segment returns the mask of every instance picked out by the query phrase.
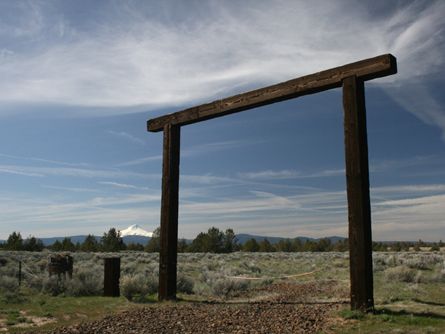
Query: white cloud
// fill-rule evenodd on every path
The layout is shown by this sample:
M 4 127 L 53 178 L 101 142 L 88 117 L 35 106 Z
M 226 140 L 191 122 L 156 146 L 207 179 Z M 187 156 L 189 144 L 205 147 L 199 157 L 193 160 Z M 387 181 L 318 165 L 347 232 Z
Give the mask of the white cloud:
M 38 173 L 24 170 L 15 166 L 0 166 L 0 173 L 12 174 L 16 175 L 34 177 L 42 177 L 45 175 Z
M 292 179 L 315 178 L 323 177 L 344 176 L 346 171 L 343 169 L 331 169 L 329 170 L 324 170 L 313 173 L 303 173 L 299 171 L 293 170 L 269 170 L 254 172 L 239 173 L 238 175 L 241 179 L 254 180 L 269 180 Z
M 0 31 L 12 33 L 19 39 L 41 38 L 41 45 L 37 48 L 16 50 L 0 63 L 0 102 L 28 105 L 32 103 L 57 104 L 88 107 L 91 114 L 132 112 L 131 107 L 139 106 L 148 109 L 194 104 L 234 92 L 295 77 L 383 53 L 392 52 L 399 58 L 399 74 L 384 81 L 403 86 L 411 80 L 424 81 L 430 76 L 443 71 L 444 57 L 444 25 L 445 3 L 441 1 L 425 1 L 388 4 L 387 14 L 378 16 L 361 3 L 351 5 L 350 1 L 315 1 L 310 4 L 296 1 L 264 2 L 255 1 L 238 4 L 227 2 L 189 3 L 184 7 L 168 3 L 159 4 L 164 10 L 148 9 L 140 4 L 121 3 L 119 13 L 98 18 L 101 22 L 88 30 L 82 25 L 73 27 L 75 20 L 64 22 L 61 14 L 54 19 L 54 10 L 47 5 L 31 4 L 32 9 L 22 5 L 26 19 L 19 20 L 11 27 L 0 27 Z M 425 109 L 416 107 L 414 113 L 435 123 L 441 116 L 425 116 Z M 47 31 L 53 31 L 59 38 L 46 38 Z M 67 28 L 77 31 L 67 34 Z M 393 92 L 396 98 L 400 93 Z
M 87 178 L 124 178 L 135 177 L 140 178 L 161 177 L 157 175 L 139 173 L 117 170 L 109 170 L 86 168 L 60 167 L 44 167 L 34 166 L 12 165 L 0 165 L 0 173 L 8 173 L 34 177 L 53 176 L 63 176 Z
M 442 132 L 442 138 L 445 142 L 445 108 L 431 93 L 422 81 L 419 82 L 416 80 L 411 83 L 408 83 L 401 86 L 388 87 L 387 91 L 394 100 L 407 111 L 411 113 L 427 124 L 439 127 Z
M 240 178 L 253 179 L 289 179 L 296 178 L 301 176 L 301 173 L 297 171 L 293 170 L 283 170 L 279 171 L 265 170 L 266 171 L 253 172 L 241 173 L 239 174 Z
M 142 164 L 153 161 L 158 161 L 163 159 L 162 155 L 153 155 L 155 156 L 151 156 L 137 159 L 121 163 L 117 165 L 118 167 L 133 166 Z
M 89 165 L 86 163 L 74 163 L 62 161 L 53 160 L 34 157 L 29 157 L 13 155 L 0 153 L 0 157 L 16 160 L 21 160 L 51 164 L 66 166 L 77 167 L 86 167 Z
M 141 145 L 144 145 L 145 142 L 141 139 L 134 136 L 126 132 L 122 131 L 118 131 L 108 130 L 107 133 L 117 137 L 122 138 L 131 142 L 134 143 Z
M 124 189 L 143 190 L 147 190 L 150 188 L 144 187 L 140 187 L 129 184 L 115 182 L 109 181 L 105 181 L 101 182 L 98 182 L 98 184 L 115 187 L 117 188 Z
M 205 154 L 214 153 L 218 151 L 234 149 L 260 143 L 262 141 L 240 140 L 231 140 L 229 141 L 213 142 L 195 145 L 189 147 L 181 148 L 180 154 L 181 158 L 187 158 L 201 155 Z M 131 166 L 143 164 L 149 162 L 155 161 L 162 160 L 162 155 L 155 155 L 124 162 L 116 165 L 120 167 L 127 166 Z
M 143 224 L 151 221 L 154 227 L 159 223 L 159 208 L 160 196 L 159 192 L 140 194 L 131 194 L 120 196 L 94 197 L 81 201 L 65 201 L 61 199 L 53 200 L 48 199 L 40 200 L 31 197 L 15 196 L 9 194 L 1 196 L 0 209 L 2 213 L 2 223 L 0 223 L 0 238 L 5 238 L 14 230 L 22 231 L 22 235 L 33 234 L 39 236 L 55 236 L 55 231 L 64 231 L 63 235 L 67 235 L 68 231 L 72 231 L 77 234 L 98 232 L 102 233 L 112 226 L 125 227 L 134 223 Z
M 375 236 L 387 240 L 401 239 L 408 240 L 416 240 L 420 238 L 428 240 L 436 240 L 443 239 L 444 232 L 443 223 L 443 218 L 445 215 L 445 209 L 443 205 L 445 198 L 444 193 L 438 195 L 415 197 L 411 197 L 395 200 L 389 200 L 376 203 L 373 215 Z
M 64 192 L 69 191 L 69 192 L 82 193 L 86 192 L 89 193 L 95 193 L 100 192 L 99 190 L 90 188 L 74 187 L 59 186 L 47 185 L 42 185 L 43 188 L 55 190 L 59 190 Z
M 236 197 L 217 198 L 209 197 L 204 201 L 195 202 L 191 200 L 196 194 L 185 187 L 181 195 L 179 210 L 180 218 L 180 236 L 190 238 L 214 225 L 222 229 L 230 227 L 239 233 L 243 232 L 281 236 L 300 236 L 323 237 L 329 235 L 347 235 L 347 204 L 345 191 L 314 190 L 303 194 L 277 195 L 277 193 L 254 190 L 244 192 Z M 41 199 L 34 197 L 0 193 L 0 209 L 3 223 L 0 223 L 0 238 L 6 238 L 14 229 L 19 230 L 25 235 L 38 232 L 40 236 L 54 236 L 55 231 L 75 231 L 74 234 L 85 233 L 102 232 L 113 226 L 126 227 L 131 224 L 150 224 L 154 229 L 159 223 L 160 192 L 148 190 L 140 193 L 125 194 L 113 196 L 93 196 L 83 200 L 69 201 L 61 199 Z M 435 240 L 444 239 L 443 218 L 445 214 L 443 203 L 445 199 L 445 184 L 433 184 L 429 185 L 409 185 L 371 188 L 371 197 L 374 240 Z M 203 191 L 208 187 L 204 184 Z M 67 228 L 61 229 L 61 224 Z
M 199 184 L 205 185 L 209 185 L 221 183 L 225 183 L 229 182 L 232 184 L 237 182 L 236 180 L 228 177 L 224 177 L 212 175 L 211 174 L 195 175 L 186 174 L 184 175 L 180 175 L 180 182 Z

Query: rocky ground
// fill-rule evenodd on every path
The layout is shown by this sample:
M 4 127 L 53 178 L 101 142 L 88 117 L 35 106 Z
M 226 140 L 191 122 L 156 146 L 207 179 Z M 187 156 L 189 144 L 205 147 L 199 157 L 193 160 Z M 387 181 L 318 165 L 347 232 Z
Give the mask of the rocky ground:
M 115 334 L 126 333 L 244 333 L 316 333 L 323 332 L 328 333 L 337 320 L 335 311 L 343 304 L 347 302 L 347 296 L 341 287 L 334 282 L 327 282 L 289 283 L 279 283 L 258 289 L 243 298 L 228 301 L 164 303 L 151 305 L 113 315 L 108 316 L 100 320 L 56 329 L 52 334 L 73 333 L 111 333 Z M 337 297 L 341 295 L 343 299 L 332 299 L 333 294 Z

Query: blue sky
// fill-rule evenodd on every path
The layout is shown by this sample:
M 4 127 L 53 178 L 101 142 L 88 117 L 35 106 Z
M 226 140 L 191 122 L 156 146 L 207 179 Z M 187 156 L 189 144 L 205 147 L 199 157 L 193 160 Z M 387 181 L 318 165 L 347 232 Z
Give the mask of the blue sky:
M 146 133 L 146 120 L 195 105 L 384 53 L 391 53 L 397 57 L 399 74 L 366 83 L 373 234 L 374 240 L 445 240 L 445 113 L 444 106 L 445 2 L 438 1 L 242 1 L 13 1 L 1 0 L 0 9 L 0 239 L 5 239 L 13 231 L 40 237 L 93 233 L 100 234 L 112 227 L 122 229 L 137 223 L 150 232 L 159 225 L 162 133 Z M 289 237 L 347 235 L 347 227 L 341 90 L 337 89 L 185 127 L 182 132 L 179 236 L 190 238 L 212 226 L 225 229 L 231 226 L 236 232 Z

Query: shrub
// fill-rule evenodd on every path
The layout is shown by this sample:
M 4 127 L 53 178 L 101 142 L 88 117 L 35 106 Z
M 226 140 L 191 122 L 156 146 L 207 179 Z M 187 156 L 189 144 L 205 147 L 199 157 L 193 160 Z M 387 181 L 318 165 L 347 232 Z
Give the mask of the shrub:
M 430 275 L 421 275 L 419 278 L 419 283 L 444 283 L 445 281 L 445 270 L 442 270 L 434 273 Z
M 177 279 L 177 291 L 183 293 L 189 294 L 193 294 L 194 284 L 194 282 L 189 278 L 185 276 L 180 274 Z
M 135 275 L 129 275 L 122 277 L 120 284 L 120 288 L 121 292 L 127 299 L 131 301 L 136 297 L 142 297 L 148 294 L 156 293 L 158 286 L 157 281 L 153 277 L 149 276 L 145 276 L 141 274 L 137 274 Z
M 443 262 L 443 258 L 439 256 L 432 254 L 421 254 L 413 257 L 404 261 L 404 264 L 413 269 L 426 270 L 432 269 L 436 264 Z
M 384 259 L 386 265 L 390 267 L 395 267 L 401 264 L 402 263 L 400 259 L 395 255 L 391 255 Z
M 56 276 L 50 276 L 52 277 L 47 277 L 43 279 L 42 286 L 42 292 L 49 294 L 53 296 L 56 296 L 66 291 L 65 284 L 63 283 L 65 283 L 63 279 L 60 279 Z
M 387 265 L 384 257 L 377 255 L 379 254 L 374 254 L 373 257 L 373 272 L 376 272 L 383 271 Z
M 2 275 L 0 278 L 0 291 L 5 292 L 10 291 L 14 291 L 18 290 L 18 279 L 14 277 L 4 276 Z
M 218 278 L 220 279 L 213 280 L 209 282 L 210 289 L 212 294 L 219 297 L 225 298 L 238 295 L 240 292 L 245 291 L 249 288 L 249 282 L 244 280 L 234 280 L 223 278 Z
M 415 281 L 416 275 L 416 271 L 409 268 L 405 266 L 396 266 L 398 267 L 394 267 L 386 269 L 384 273 L 385 275 L 385 279 L 388 281 L 397 281 L 401 282 L 414 283 Z
M 32 276 L 27 279 L 26 282 L 26 283 L 29 288 L 38 292 L 41 292 L 43 287 L 43 283 L 44 277 L 43 275 L 35 275 L 37 276 Z
M 96 272 L 89 270 L 81 269 L 73 275 L 73 278 L 66 281 L 66 294 L 72 296 L 81 296 L 102 295 L 103 291 L 103 276 L 96 273 Z

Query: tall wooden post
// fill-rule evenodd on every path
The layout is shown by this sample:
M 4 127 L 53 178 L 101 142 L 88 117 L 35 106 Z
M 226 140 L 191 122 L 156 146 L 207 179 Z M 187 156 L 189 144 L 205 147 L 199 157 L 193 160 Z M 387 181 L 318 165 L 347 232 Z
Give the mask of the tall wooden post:
M 344 119 L 346 174 L 348 207 L 349 229 L 350 274 L 351 294 L 351 310 L 372 311 L 374 306 L 373 291 L 372 250 L 371 223 L 369 186 L 369 174 L 366 117 L 364 86 L 364 81 L 359 79 L 355 75 L 343 79 L 343 95 Z
M 161 209 L 160 244 L 159 286 L 158 295 L 158 300 L 172 300 L 176 299 L 177 261 L 178 218 L 179 175 L 180 151 L 180 126 L 168 124 L 164 126 L 163 149 L 163 167 L 162 186 Z

